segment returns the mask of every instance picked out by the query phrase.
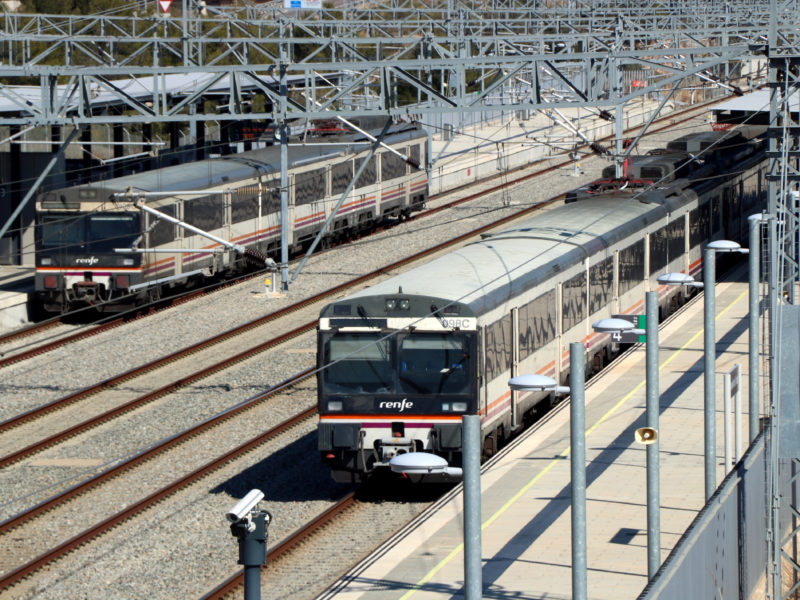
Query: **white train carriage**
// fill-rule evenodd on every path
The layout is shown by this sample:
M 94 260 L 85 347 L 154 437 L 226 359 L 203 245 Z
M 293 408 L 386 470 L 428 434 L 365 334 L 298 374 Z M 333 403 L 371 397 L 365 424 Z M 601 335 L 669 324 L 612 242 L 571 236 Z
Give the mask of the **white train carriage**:
M 589 374 L 609 359 L 610 336 L 593 333 L 591 323 L 615 314 L 643 313 L 645 291 L 659 289 L 662 307 L 684 292 L 657 286 L 657 275 L 677 271 L 699 275 L 702 246 L 713 238 L 746 239 L 746 216 L 761 209 L 765 188 L 763 147 L 759 141 L 735 171 L 694 181 L 674 181 L 646 195 L 634 196 L 627 189 L 544 210 L 520 225 L 482 239 L 445 256 L 328 305 L 321 312 L 318 347 L 319 452 L 338 481 L 357 481 L 374 470 L 387 468 L 389 460 L 400 452 L 432 451 L 458 466 L 461 460 L 461 415 L 480 414 L 484 454 L 488 455 L 536 409 L 549 405 L 545 394 L 519 394 L 508 389 L 508 379 L 519 374 L 542 373 L 565 383 L 568 379 L 570 342 L 584 342 Z
M 160 296 L 164 288 L 189 285 L 212 276 L 226 276 L 244 268 L 244 259 L 221 245 L 150 214 L 144 214 L 131 202 L 113 195 L 131 191 L 134 197 L 146 192 L 162 193 L 146 200 L 147 205 L 226 241 L 275 256 L 281 244 L 280 147 L 272 147 L 44 193 L 37 198 L 36 292 L 38 304 L 48 311 L 61 313 L 88 303 L 111 312 Z M 402 216 L 423 208 L 428 194 L 427 173 L 412 166 L 426 164 L 426 132 L 412 125 L 399 124 L 392 127 L 383 141 L 408 158 L 408 162 L 382 147 L 371 158 L 338 211 L 325 238 L 324 244 L 366 230 L 387 217 Z M 308 145 L 288 146 L 288 242 L 291 253 L 309 245 L 354 177 L 371 144 L 364 136 L 358 135 L 323 139 Z M 129 253 L 114 252 L 127 247 Z

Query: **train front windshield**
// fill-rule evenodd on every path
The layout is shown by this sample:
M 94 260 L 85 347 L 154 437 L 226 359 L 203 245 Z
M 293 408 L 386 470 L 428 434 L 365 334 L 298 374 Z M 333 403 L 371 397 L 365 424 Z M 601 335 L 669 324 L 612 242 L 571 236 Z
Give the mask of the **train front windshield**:
M 111 253 L 116 248 L 129 248 L 141 233 L 140 215 L 130 213 L 62 214 L 42 214 L 39 220 L 39 238 L 40 248 L 45 251 L 69 253 Z
M 384 335 L 375 333 L 336 333 L 325 339 L 323 349 L 326 367 L 322 377 L 325 393 L 335 395 L 442 395 L 462 395 L 470 393 L 470 373 L 472 368 L 470 354 L 470 337 L 466 334 L 420 332 L 400 334 L 383 339 Z

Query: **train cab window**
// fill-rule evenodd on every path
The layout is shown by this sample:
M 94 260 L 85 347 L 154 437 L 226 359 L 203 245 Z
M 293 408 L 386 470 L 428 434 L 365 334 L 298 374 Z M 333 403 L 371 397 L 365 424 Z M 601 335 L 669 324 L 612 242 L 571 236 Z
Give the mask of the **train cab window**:
M 95 213 L 78 215 L 41 215 L 40 220 L 39 239 L 42 249 L 66 252 L 113 252 L 113 248 L 130 247 L 141 232 L 140 215 L 131 213 Z
M 399 340 L 399 383 L 401 392 L 411 394 L 469 394 L 470 376 L 470 354 L 467 336 L 448 333 L 415 333 L 407 335 Z
M 331 394 L 371 394 L 389 393 L 393 392 L 392 361 L 392 349 L 391 338 L 383 339 L 379 334 L 365 333 L 337 333 L 324 341 L 324 361 L 328 366 L 323 372 L 324 392 Z
M 39 230 L 39 241 L 43 249 L 67 252 L 78 250 L 83 238 L 83 226 L 81 217 L 73 215 L 46 215 L 40 215 Z
M 141 233 L 139 214 L 121 213 L 111 213 L 109 214 L 97 214 L 89 215 L 86 225 L 86 249 L 90 252 L 113 252 L 115 248 L 121 248 L 130 247 Z

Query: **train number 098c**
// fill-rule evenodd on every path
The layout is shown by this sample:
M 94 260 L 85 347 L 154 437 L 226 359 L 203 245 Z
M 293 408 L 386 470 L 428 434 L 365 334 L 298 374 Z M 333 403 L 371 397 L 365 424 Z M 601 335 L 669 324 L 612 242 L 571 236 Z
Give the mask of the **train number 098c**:
M 472 320 L 467 318 L 441 318 L 442 327 L 454 329 L 470 329 L 472 326 Z

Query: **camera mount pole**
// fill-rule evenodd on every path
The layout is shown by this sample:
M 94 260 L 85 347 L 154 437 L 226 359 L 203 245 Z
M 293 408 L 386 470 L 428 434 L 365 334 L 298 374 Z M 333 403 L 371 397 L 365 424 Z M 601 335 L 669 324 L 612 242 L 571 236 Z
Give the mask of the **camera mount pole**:
M 231 524 L 230 528 L 232 533 L 239 540 L 239 557 L 238 564 L 244 565 L 244 600 L 260 600 L 261 592 L 260 567 L 267 563 L 267 527 L 272 518 L 269 512 L 261 510 L 251 512 L 250 518 L 240 520 Z

